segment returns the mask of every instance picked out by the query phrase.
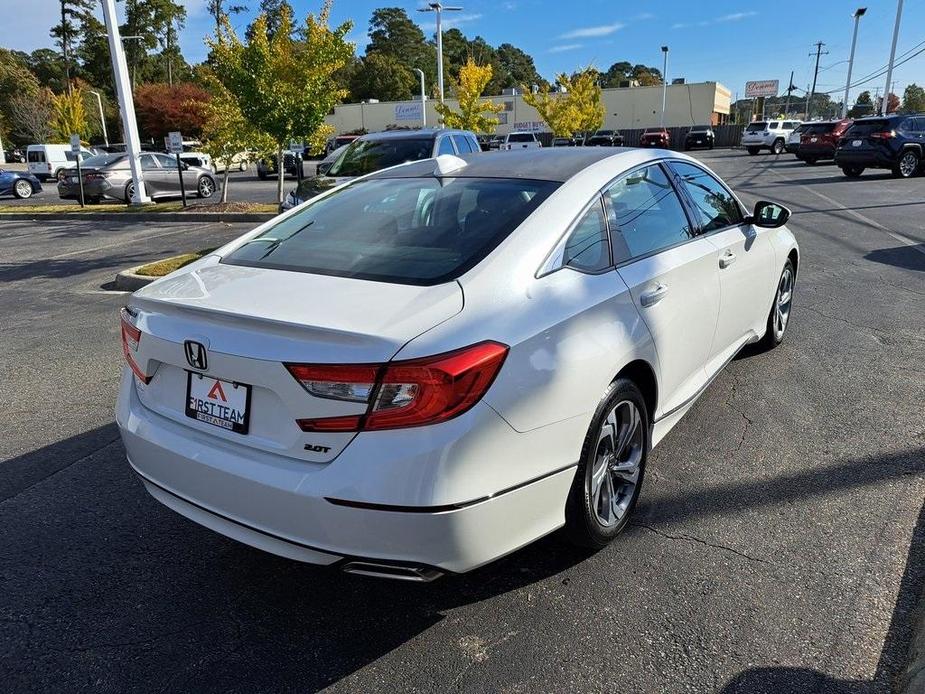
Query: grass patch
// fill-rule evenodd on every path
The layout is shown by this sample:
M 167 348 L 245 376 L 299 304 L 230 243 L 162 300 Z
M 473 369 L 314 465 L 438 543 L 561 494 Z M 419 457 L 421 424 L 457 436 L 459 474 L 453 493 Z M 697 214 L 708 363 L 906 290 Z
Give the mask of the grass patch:
M 210 248 L 191 253 L 183 254 L 171 257 L 142 266 L 135 271 L 136 274 L 149 277 L 162 277 L 197 260 L 202 257 L 212 252 L 215 248 Z
M 91 213 L 142 213 L 149 214 L 184 212 L 224 212 L 277 213 L 279 208 L 277 203 L 263 203 L 241 202 L 197 204 L 183 208 L 181 201 L 171 201 L 135 207 L 118 203 L 114 204 L 105 203 L 81 207 L 76 204 L 0 205 L 0 214 L 11 213 L 43 214 L 52 213 L 64 213 L 77 215 Z

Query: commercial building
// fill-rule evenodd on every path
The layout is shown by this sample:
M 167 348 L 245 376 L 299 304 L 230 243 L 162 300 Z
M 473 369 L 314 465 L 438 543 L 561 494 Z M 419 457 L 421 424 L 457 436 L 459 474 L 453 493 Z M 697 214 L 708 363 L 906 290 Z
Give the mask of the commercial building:
M 723 125 L 727 123 L 730 111 L 731 93 L 725 86 L 715 82 L 672 84 L 667 87 L 666 127 L 681 127 L 699 124 Z M 338 134 L 363 129 L 372 132 L 398 126 L 418 127 L 422 125 L 422 105 L 419 99 L 396 102 L 378 102 L 340 105 L 325 119 Z M 662 100 L 662 86 L 603 89 L 602 95 L 605 111 L 604 128 L 629 130 L 660 125 Z M 498 116 L 500 123 L 496 130 L 499 135 L 515 130 L 533 130 L 542 132 L 548 129 L 534 108 L 526 104 L 520 94 L 488 97 L 505 108 Z M 434 126 L 440 122 L 432 99 L 426 102 L 427 125 Z M 455 109 L 458 105 L 454 99 L 447 99 L 447 103 Z

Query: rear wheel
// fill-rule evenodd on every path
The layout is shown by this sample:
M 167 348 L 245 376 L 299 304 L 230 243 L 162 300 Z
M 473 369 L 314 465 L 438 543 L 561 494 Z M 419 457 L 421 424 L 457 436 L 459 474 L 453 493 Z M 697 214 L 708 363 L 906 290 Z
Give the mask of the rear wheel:
M 32 186 L 27 180 L 20 179 L 15 183 L 13 192 L 15 197 L 19 199 L 23 199 L 31 197 L 33 193 Z
M 795 283 L 795 271 L 792 262 L 788 258 L 783 269 L 768 319 L 766 332 L 761 345 L 767 349 L 777 347 L 783 340 L 790 319 Z
M 574 544 L 595 549 L 604 547 L 623 530 L 633 512 L 641 489 L 649 444 L 649 417 L 643 396 L 636 385 L 630 380 L 621 378 L 616 380 L 608 389 L 596 412 L 583 445 L 579 464 L 566 506 L 566 533 Z
M 812 166 L 816 164 L 817 162 L 817 158 L 815 157 L 805 157 L 804 160 L 808 165 Z
M 862 174 L 864 170 L 864 167 L 858 166 L 843 166 L 842 169 L 844 175 L 850 178 L 859 178 Z
M 198 181 L 197 186 L 197 191 L 200 198 L 210 198 L 213 194 L 215 190 L 215 185 L 213 180 L 207 176 L 201 176 Z
M 909 178 L 915 176 L 918 171 L 920 160 L 916 152 L 908 150 L 901 154 L 899 161 L 893 171 L 895 176 L 903 178 Z
M 125 203 L 131 203 L 134 196 L 135 189 L 134 184 L 131 180 L 125 187 Z
M 748 154 L 753 156 L 758 154 L 760 150 L 760 148 L 756 147 L 747 147 L 746 149 L 748 153 Z
M 246 160 L 242 159 L 239 163 L 239 171 L 242 172 L 246 171 L 247 167 L 247 163 Z
M 783 139 L 778 138 L 773 142 L 772 147 L 772 153 L 776 155 L 780 155 L 785 150 L 785 144 Z

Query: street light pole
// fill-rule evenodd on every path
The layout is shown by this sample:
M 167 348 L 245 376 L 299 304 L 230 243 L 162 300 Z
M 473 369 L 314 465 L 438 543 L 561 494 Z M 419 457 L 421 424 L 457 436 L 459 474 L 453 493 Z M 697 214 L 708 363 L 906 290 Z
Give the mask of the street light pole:
M 660 126 L 665 127 L 665 115 L 667 100 L 667 66 L 669 46 L 662 46 L 661 49 L 664 55 L 662 76 L 663 78 L 663 93 Z
M 109 145 L 108 137 L 105 120 L 101 99 L 100 93 L 96 91 L 90 90 L 91 94 L 95 95 L 98 103 L 99 112 L 104 140 L 105 145 L 108 147 Z
M 133 192 L 131 203 L 137 205 L 152 202 L 146 194 L 142 171 L 139 160 L 140 144 L 131 89 L 122 41 L 120 37 L 117 16 L 113 0 L 101 0 L 106 25 L 117 94 L 126 142 L 126 146 L 133 182 Z
M 896 16 L 891 49 L 886 78 L 885 92 L 883 100 L 881 103 L 881 115 L 886 115 L 889 101 L 889 95 L 891 91 L 892 79 L 892 75 L 894 63 L 903 6 L 903 0 L 898 0 Z
M 849 94 L 849 90 L 851 85 L 851 80 L 859 23 L 860 18 L 866 13 L 866 8 L 858 8 L 855 12 L 853 16 L 855 20 L 854 25 L 853 35 L 849 57 L 847 77 L 841 116 L 844 119 L 847 115 Z
M 444 101 L 443 57 L 442 44 L 442 12 L 447 11 L 460 11 L 464 8 L 456 6 L 444 6 L 439 2 L 431 2 L 424 8 L 419 8 L 418 12 L 434 12 L 436 17 L 437 70 L 438 90 L 439 101 L 442 105 Z
M 422 109 L 422 127 L 427 128 L 426 107 L 425 74 L 420 68 L 414 68 L 414 71 L 419 74 L 420 82 L 420 93 Z

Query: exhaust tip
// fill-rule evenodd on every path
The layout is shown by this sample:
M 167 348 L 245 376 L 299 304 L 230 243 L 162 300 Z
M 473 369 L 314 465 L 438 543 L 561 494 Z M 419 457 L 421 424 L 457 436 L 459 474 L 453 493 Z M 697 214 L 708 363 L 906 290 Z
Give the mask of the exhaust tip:
M 431 567 L 423 566 L 412 566 L 385 564 L 363 561 L 352 561 L 342 565 L 342 570 L 346 573 L 373 577 L 416 582 L 430 582 L 442 576 L 442 572 Z

